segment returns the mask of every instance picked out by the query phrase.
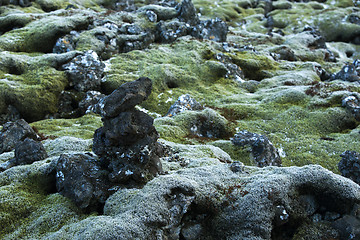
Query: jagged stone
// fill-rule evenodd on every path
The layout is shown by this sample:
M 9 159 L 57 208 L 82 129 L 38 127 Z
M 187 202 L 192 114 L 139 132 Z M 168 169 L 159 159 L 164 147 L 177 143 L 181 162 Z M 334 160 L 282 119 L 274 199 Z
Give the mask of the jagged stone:
M 214 19 L 202 21 L 197 25 L 194 26 L 191 35 L 197 38 L 202 39 L 207 39 L 219 42 L 225 42 L 228 30 L 228 26 L 225 22 L 218 18 L 217 18 L 215 19 Z
M 122 112 L 132 109 L 138 104 L 147 99 L 151 92 L 152 86 L 151 79 L 144 77 L 142 77 L 135 81 L 126 83 L 122 85 L 117 89 L 109 95 L 102 99 L 97 105 L 96 112 L 105 118 L 110 118 L 115 117 Z
M 330 80 L 334 80 L 339 79 L 344 81 L 355 82 L 359 82 L 360 80 L 360 76 L 359 78 L 360 72 L 360 62 L 357 58 L 353 63 L 349 64 L 346 64 L 338 73 L 334 74 L 333 75 Z
M 356 120 L 360 121 L 360 98 L 359 94 L 355 93 L 354 94 L 343 98 L 342 102 L 342 106 L 345 107 L 351 111 L 356 119 Z
M 150 78 L 139 78 L 138 80 L 124 84 L 111 94 L 100 101 L 97 109 L 103 118 L 104 126 L 96 130 L 94 137 L 93 151 L 100 157 L 102 166 L 110 172 L 109 177 L 113 184 L 143 184 L 155 176 L 162 171 L 161 163 L 159 157 L 161 154 L 161 147 L 157 142 L 158 134 L 153 124 L 153 119 L 145 113 L 135 109 L 135 106 L 145 100 L 151 92 L 152 84 Z
M 0 133 L 0 153 L 7 152 L 13 150 L 18 143 L 26 138 L 28 138 L 36 140 L 38 139 L 38 135 L 25 120 L 21 119 L 14 122 L 9 122 L 5 124 L 4 124 L 3 128 Z
M 68 76 L 70 82 L 70 86 L 74 87 L 74 89 L 80 92 L 85 92 L 91 90 L 95 90 L 99 89 L 105 65 L 99 58 L 95 51 L 89 50 L 83 54 L 76 57 L 68 63 L 62 66 L 66 72 Z
M 350 179 L 359 184 L 360 184 L 360 154 L 354 151 L 345 151 L 340 155 L 342 158 L 338 165 L 339 170 L 342 175 Z
M 27 138 L 23 141 L 18 143 L 15 148 L 15 164 L 17 165 L 21 165 L 30 164 L 36 161 L 39 161 L 47 158 L 48 156 L 46 151 L 42 143 L 38 141 L 36 141 L 30 138 Z
M 166 115 L 171 117 L 177 115 L 177 114 L 186 110 L 202 110 L 203 108 L 203 106 L 188 94 L 183 94 L 185 95 L 181 95 L 178 99 L 170 108 L 167 114 Z
M 256 163 L 258 167 L 273 166 L 281 166 L 281 159 L 279 155 L 278 151 L 269 140 L 266 136 L 252 133 L 245 130 L 237 133 L 231 140 L 232 143 L 237 146 L 243 147 L 247 145 L 251 146 L 251 152 Z
M 97 210 L 96 208 L 100 203 L 104 203 L 109 195 L 108 187 L 109 188 L 107 177 L 108 172 L 100 169 L 99 162 L 96 156 L 90 153 L 68 153 L 66 154 L 62 154 L 58 160 L 55 168 L 56 174 L 56 187 L 59 193 L 71 199 L 81 208 L 93 208 L 93 210 Z

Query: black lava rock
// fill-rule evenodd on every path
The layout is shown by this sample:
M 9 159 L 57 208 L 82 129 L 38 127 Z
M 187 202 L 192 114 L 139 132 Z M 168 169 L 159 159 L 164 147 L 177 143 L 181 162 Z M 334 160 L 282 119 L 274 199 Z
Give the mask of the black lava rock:
M 339 233 L 340 234 L 340 238 L 338 239 L 360 239 L 360 220 L 357 218 L 353 216 L 349 215 L 346 215 L 332 223 L 332 227 L 336 229 Z
M 152 83 L 150 79 L 144 77 L 132 82 L 126 83 L 121 86 L 111 94 L 100 101 L 97 107 L 97 111 L 101 114 L 104 126 L 96 130 L 94 137 L 93 151 L 100 157 L 101 166 L 110 172 L 109 177 L 113 185 L 121 185 L 134 186 L 144 184 L 163 170 L 159 159 L 162 154 L 162 149 L 160 145 L 157 141 L 158 137 L 158 133 L 153 125 L 153 119 L 145 113 L 135 109 L 135 106 L 145 100 L 150 95 L 152 87 Z
M 91 90 L 95 90 L 99 89 L 105 65 L 99 58 L 95 51 L 90 50 L 81 55 L 77 56 L 68 63 L 63 65 L 63 68 L 67 74 L 70 82 L 70 86 L 73 86 L 75 90 L 81 92 L 85 92 Z
M 59 159 L 56 166 L 56 187 L 59 193 L 71 199 L 81 208 L 95 208 L 105 202 L 105 201 L 109 195 L 109 186 L 107 178 L 108 172 L 101 170 L 97 157 L 90 153 L 78 153 L 74 154 L 62 154 Z
M 360 99 L 359 95 L 355 94 L 344 98 L 342 101 L 342 106 L 347 108 L 348 109 L 353 113 L 356 120 L 360 121 Z
M 126 83 L 121 86 L 99 102 L 96 108 L 96 112 L 105 118 L 111 118 L 115 117 L 122 112 L 132 109 L 137 105 L 146 100 L 150 94 L 152 89 L 152 83 L 151 79 L 145 77 L 141 77 L 135 81 Z
M 191 29 L 189 24 L 183 22 L 175 21 L 167 22 L 161 21 L 157 24 L 156 29 L 156 41 L 162 43 L 170 43 L 174 41 L 178 38 L 189 34 Z
M 324 37 L 321 34 L 319 30 L 315 28 L 310 26 L 306 26 L 303 31 L 305 32 L 309 32 L 314 38 L 313 41 L 308 44 L 308 47 L 311 48 L 319 49 L 320 48 L 326 49 L 326 41 Z
M 100 100 L 104 98 L 105 96 L 105 95 L 97 91 L 88 91 L 83 99 L 78 104 L 80 115 L 83 115 L 91 112 L 95 112 L 96 107 Z
M 166 116 L 170 116 L 169 117 L 177 115 L 177 114 L 186 110 L 202 110 L 203 108 L 204 107 L 188 94 L 184 94 L 186 95 L 181 95 L 178 99 L 170 108 Z
M 179 17 L 178 17 L 180 21 L 182 21 L 188 23 L 192 25 L 195 25 L 199 23 L 199 19 L 196 13 L 196 10 L 191 0 L 183 0 L 180 4 L 178 8 Z
M 227 70 L 227 72 L 225 76 L 227 78 L 231 77 L 238 81 L 238 82 L 242 82 L 245 77 L 244 73 L 243 72 L 239 66 L 233 63 L 231 58 L 228 56 L 222 53 L 219 53 L 215 55 L 215 58 L 223 64 Z M 226 44 L 223 44 L 223 46 L 225 45 L 226 47 Z
M 334 80 L 339 79 L 345 81 L 353 82 L 360 81 L 360 62 L 357 58 L 353 63 L 349 64 L 347 64 L 337 73 L 332 76 L 330 80 Z
M 75 50 L 75 40 L 79 35 L 79 33 L 75 31 L 71 31 L 70 34 L 68 34 L 62 37 L 57 40 L 53 49 L 53 53 L 58 53 L 56 54 L 64 53 Z
M 21 119 L 14 122 L 7 122 L 7 123 L 3 125 L 3 128 L 0 133 L 0 154 L 4 152 L 12 151 L 18 143 L 22 141 L 26 138 L 35 139 L 33 140 L 38 140 L 38 135 L 26 121 L 22 119 Z
M 193 27 L 193 30 L 191 35 L 197 38 L 202 39 L 207 39 L 219 42 L 225 42 L 228 30 L 228 26 L 225 22 L 218 18 L 214 19 L 202 21 L 197 25 Z
M 30 138 L 26 138 L 24 141 L 20 142 L 16 145 L 15 152 L 15 165 L 23 165 L 30 164 L 36 161 L 44 160 L 48 157 L 47 153 L 42 143 L 38 141 L 36 141 Z
M 266 136 L 252 133 L 245 130 L 237 133 L 231 140 L 232 143 L 237 146 L 243 147 L 247 145 L 251 146 L 251 151 L 255 161 L 258 167 L 273 166 L 281 166 L 281 159 L 279 155 L 278 151 L 269 140 Z
M 342 176 L 349 178 L 358 184 L 360 184 L 360 154 L 354 151 L 346 151 L 339 155 L 343 158 L 341 160 L 338 164 L 338 168 Z

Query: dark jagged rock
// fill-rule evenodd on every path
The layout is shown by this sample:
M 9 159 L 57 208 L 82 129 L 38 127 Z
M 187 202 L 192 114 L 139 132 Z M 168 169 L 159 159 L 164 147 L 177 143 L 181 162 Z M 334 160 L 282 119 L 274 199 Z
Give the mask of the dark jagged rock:
M 226 23 L 222 21 L 218 18 L 204 21 L 200 21 L 196 13 L 195 7 L 190 0 L 184 0 L 177 6 L 178 12 L 178 18 L 176 21 L 175 19 L 169 22 L 160 21 L 157 25 L 156 30 L 156 42 L 169 43 L 174 41 L 178 38 L 189 34 L 199 39 L 207 39 L 222 42 L 226 42 L 226 36 L 228 31 L 228 27 Z
M 100 168 L 98 158 L 90 153 L 77 153 L 75 154 L 62 154 L 59 159 L 55 168 L 56 172 L 56 187 L 59 193 L 71 199 L 81 208 L 96 208 L 100 203 L 104 203 L 108 196 L 109 196 L 107 175 L 108 173 Z
M 353 63 L 349 64 L 347 64 L 337 73 L 332 76 L 330 80 L 334 80 L 339 79 L 345 81 L 353 82 L 360 81 L 360 62 L 357 58 Z
M 338 165 L 339 170 L 342 176 L 349 178 L 358 184 L 360 184 L 360 154 L 354 151 L 345 151 L 340 155 L 342 158 Z
M 174 116 L 183 111 L 188 110 L 202 110 L 203 108 L 204 107 L 188 94 L 184 94 L 186 95 L 181 95 L 178 99 L 170 108 L 167 114 L 166 115 L 172 117 L 170 116 Z
M 348 20 L 351 24 L 352 23 L 360 25 L 360 17 L 355 14 L 351 14 L 348 18 Z
M 151 92 L 152 88 L 152 84 L 151 79 L 143 77 L 135 81 L 126 83 L 122 85 L 117 89 L 109 95 L 101 100 L 97 106 L 96 111 L 100 115 L 105 118 L 111 118 L 115 117 L 122 112 L 124 112 L 134 108 L 134 107 L 147 99 Z
M 280 47 L 275 49 L 271 52 L 271 56 L 275 59 L 273 60 L 281 60 L 292 61 L 296 61 L 298 60 L 293 50 L 290 48 L 286 46 L 282 46 Z
M 184 22 L 175 21 L 167 22 L 161 21 L 157 24 L 156 29 L 157 29 L 156 34 L 156 41 L 163 43 L 170 43 L 174 41 L 178 38 L 182 36 L 188 35 L 191 29 L 189 24 L 184 23 Z
M 360 239 L 360 221 L 357 217 L 349 215 L 346 215 L 332 223 L 332 227 L 338 230 L 338 231 L 340 235 L 340 239 Z
M 0 124 L 3 124 L 7 122 L 15 121 L 21 119 L 21 115 L 17 109 L 12 105 L 8 105 L 7 107 L 7 111 L 3 114 L 0 115 Z
M 97 91 L 88 91 L 85 96 L 79 103 L 79 110 L 81 115 L 83 115 L 91 112 L 95 112 L 95 109 L 98 103 L 101 99 L 105 97 L 105 95 Z
M 309 32 L 314 38 L 313 41 L 308 44 L 309 49 L 310 48 L 314 48 L 316 49 L 321 48 L 326 49 L 326 41 L 324 37 L 321 34 L 319 30 L 315 28 L 310 26 L 306 26 L 303 31 L 305 32 Z
M 99 88 L 105 65 L 99 58 L 95 51 L 90 50 L 81 55 L 76 57 L 68 63 L 62 66 L 66 72 L 68 76 L 70 84 L 76 90 L 80 92 L 85 92 L 91 90 L 96 90 Z
M 4 152 L 7 152 L 13 150 L 18 143 L 26 138 L 28 138 L 36 140 L 38 139 L 38 135 L 36 133 L 32 128 L 25 120 L 21 119 L 14 122 L 8 122 L 4 124 L 3 128 L 0 133 L 0 154 Z
M 27 138 L 23 141 L 18 143 L 15 148 L 15 164 L 18 165 L 32 164 L 33 162 L 43 160 L 47 158 L 48 156 L 46 151 L 42 143 L 38 141 L 36 141 L 30 138 Z
M 360 121 L 360 99 L 358 94 L 355 94 L 344 98 L 342 101 L 342 106 L 347 108 L 348 109 L 353 113 L 356 120 Z
M 57 40 L 53 49 L 53 53 L 57 53 L 58 54 L 68 52 L 75 50 L 75 38 L 79 36 L 79 33 L 75 31 L 71 31 L 70 34 L 68 34 L 62 37 Z
M 196 25 L 199 23 L 199 19 L 197 15 L 196 10 L 191 0 L 184 0 L 179 4 L 178 8 L 179 20 L 187 23 L 192 25 Z
M 109 177 L 113 184 L 129 184 L 138 185 L 146 182 L 163 170 L 159 158 L 161 154 L 161 148 L 157 141 L 158 137 L 158 133 L 153 125 L 153 119 L 145 113 L 135 109 L 135 106 L 145 100 L 151 94 L 152 83 L 150 79 L 142 77 L 135 81 L 124 84 L 111 94 L 100 101 L 98 105 L 97 110 L 103 118 L 104 126 L 96 130 L 94 137 L 93 151 L 100 157 L 102 166 L 110 172 Z
M 193 30 L 191 35 L 197 38 L 202 39 L 207 39 L 219 42 L 225 42 L 228 30 L 228 26 L 225 22 L 218 18 L 214 19 L 202 21 L 197 25 L 193 27 Z
M 239 66 L 233 63 L 230 57 L 222 53 L 219 53 L 215 55 L 215 58 L 223 64 L 227 70 L 227 72 L 225 76 L 227 78 L 232 77 L 239 82 L 241 82 L 245 77 L 243 72 Z
M 237 133 L 231 140 L 232 143 L 237 146 L 243 147 L 247 145 L 251 146 L 251 151 L 254 159 L 258 167 L 273 166 L 281 166 L 281 159 L 279 155 L 278 151 L 269 140 L 266 136 L 252 133 L 245 130 Z

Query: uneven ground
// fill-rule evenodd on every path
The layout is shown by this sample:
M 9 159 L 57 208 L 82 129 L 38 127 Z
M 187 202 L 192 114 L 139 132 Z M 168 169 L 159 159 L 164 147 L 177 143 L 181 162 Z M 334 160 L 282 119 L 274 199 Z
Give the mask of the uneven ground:
M 215 222 L 221 227 L 232 210 L 228 206 L 220 215 L 214 214 L 214 204 L 224 204 L 224 199 L 239 185 L 236 174 L 225 168 L 224 162 L 239 161 L 249 166 L 239 181 L 254 183 L 263 177 L 277 183 L 267 188 L 283 188 L 276 181 L 284 181 L 287 200 L 283 204 L 294 216 L 289 227 L 294 229 L 283 239 L 301 238 L 308 225 L 293 226 L 297 219 L 304 219 L 295 214 L 296 199 L 300 195 L 312 194 L 300 192 L 304 185 L 309 184 L 315 189 L 322 189 L 316 182 L 318 178 L 309 178 L 309 183 L 301 183 L 291 180 L 306 174 L 321 175 L 331 183 L 342 183 L 349 189 L 346 196 L 335 195 L 340 191 L 336 186 L 334 202 L 345 199 L 353 204 L 360 199 L 356 185 L 329 172 L 339 173 L 337 166 L 341 153 L 347 150 L 360 152 L 360 127 L 352 112 L 341 105 L 343 98 L 360 92 L 359 81 L 350 82 L 339 79 L 323 82 L 318 72 L 338 73 L 344 65 L 360 57 L 360 10 L 357 2 L 342 0 L 300 2 L 279 0 L 272 2 L 272 11 L 267 12 L 266 1 L 244 0 L 192 0 L 201 19 L 220 18 L 230 26 L 226 43 L 184 36 L 171 43 L 152 43 L 137 50 L 115 51 L 98 39 L 98 35 L 110 37 L 112 33 L 100 27 L 94 27 L 94 18 L 112 22 L 120 27 L 130 23 L 139 25 L 144 29 L 155 29 L 155 23 L 147 21 L 143 15 L 135 12 L 119 13 L 110 9 L 114 1 L 62 1 L 36 0 L 28 7 L 8 5 L 0 6 L 0 108 L 1 120 L 7 119 L 10 105 L 46 138 L 43 142 L 49 155 L 49 159 L 26 166 L 20 166 L 0 173 L 0 238 L 9 239 L 70 239 L 73 235 L 80 239 L 96 239 L 104 232 L 96 224 L 108 227 L 108 239 L 114 239 L 117 224 L 122 226 L 131 220 L 131 226 L 118 229 L 120 239 L 166 235 L 170 239 L 178 239 L 179 235 L 165 231 L 191 223 L 192 214 L 217 216 Z M 60 66 L 70 60 L 81 51 L 94 50 L 106 65 L 99 90 L 107 95 L 124 83 L 145 76 L 153 79 L 153 90 L 149 98 L 139 107 L 155 118 L 154 124 L 162 142 L 176 149 L 179 161 L 163 158 L 163 165 L 173 178 L 166 176 L 156 179 L 141 190 L 124 190 L 124 195 L 117 193 L 106 202 L 104 213 L 84 213 L 69 200 L 58 194 L 46 176 L 50 165 L 64 152 L 91 151 L 93 132 L 102 125 L 100 116 L 91 113 L 75 118 L 59 118 L 59 97 L 63 91 L 72 91 L 67 76 Z M 254 163 L 247 148 L 237 148 L 229 140 L 238 130 L 245 130 L 267 136 L 280 152 L 283 167 L 317 164 L 328 170 L 313 166 L 301 168 L 267 169 L 263 170 L 251 167 Z M 146 206 L 146 199 L 163 196 L 176 189 L 175 179 L 179 179 L 180 191 L 184 196 L 180 205 L 185 209 L 194 209 L 182 220 L 155 217 L 145 223 L 131 216 L 135 203 L 130 203 L 133 195 L 136 203 L 154 211 L 161 205 L 161 199 L 152 206 Z M 201 111 L 187 111 L 172 117 L 166 116 L 168 109 L 182 94 L 189 94 L 206 108 Z M 263 231 L 258 235 L 244 234 L 252 227 L 244 226 L 241 234 L 228 229 L 228 235 L 221 235 L 216 239 L 246 239 L 266 239 L 279 237 L 270 219 Z M 75 50 L 60 54 L 51 53 L 57 39 L 73 30 L 81 32 Z M 220 130 L 221 134 L 215 137 L 198 134 L 192 130 L 199 122 Z M 250 192 L 249 197 L 258 196 L 259 205 L 277 201 L 262 196 L 261 189 Z M 157 1 L 135 0 L 136 9 Z M 0 161 L 5 162 L 14 156 L 11 152 L 0 155 Z M 247 193 L 241 192 L 232 200 L 236 206 Z M 230 71 L 227 64 L 236 65 L 242 74 L 238 74 Z M 212 198 L 208 214 L 204 198 L 209 194 Z M 193 239 L 185 236 L 189 228 L 182 227 L 181 239 Z M 303 29 L 308 26 L 317 28 L 319 35 Z M 332 193 L 316 196 L 319 204 Z M 157 232 L 145 224 L 154 224 L 165 232 Z M 152 197 L 151 189 L 153 185 L 162 189 Z M 120 202 L 129 204 L 118 211 L 114 210 Z M 215 223 L 204 220 L 202 227 L 206 228 Z M 204 171 L 211 175 L 212 180 L 206 180 Z M 264 221 L 265 216 L 248 221 Z M 329 229 L 320 224 L 313 229 Z M 201 235 L 205 239 L 211 239 L 211 235 Z M 266 208 L 270 216 L 277 215 Z M 335 213 L 339 209 L 326 209 Z M 74 7 L 65 10 L 70 3 Z M 202 190 L 203 185 L 209 188 Z

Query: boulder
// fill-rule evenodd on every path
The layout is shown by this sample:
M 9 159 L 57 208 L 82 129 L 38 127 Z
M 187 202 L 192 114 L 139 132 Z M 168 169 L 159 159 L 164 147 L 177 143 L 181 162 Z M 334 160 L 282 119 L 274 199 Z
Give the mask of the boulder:
M 25 120 L 21 119 L 14 122 L 8 122 L 5 124 L 0 132 L 0 153 L 7 152 L 13 150 L 18 143 L 26 139 L 27 138 L 31 139 L 36 140 L 39 138 L 37 134 L 32 128 Z
M 281 159 L 277 150 L 266 136 L 252 133 L 245 130 L 237 133 L 235 135 L 231 140 L 234 145 L 242 147 L 247 146 L 251 146 L 251 152 L 255 162 L 258 167 L 273 166 L 281 166 Z
M 70 153 L 68 154 L 62 154 L 58 160 L 55 168 L 56 174 L 56 187 L 58 192 L 64 196 L 69 198 L 75 202 L 77 206 L 84 209 L 90 206 L 94 210 L 98 210 L 97 207 L 100 203 L 104 203 L 109 194 L 108 190 L 109 186 L 107 178 L 107 172 L 100 169 L 99 162 L 96 156 L 90 153 Z

